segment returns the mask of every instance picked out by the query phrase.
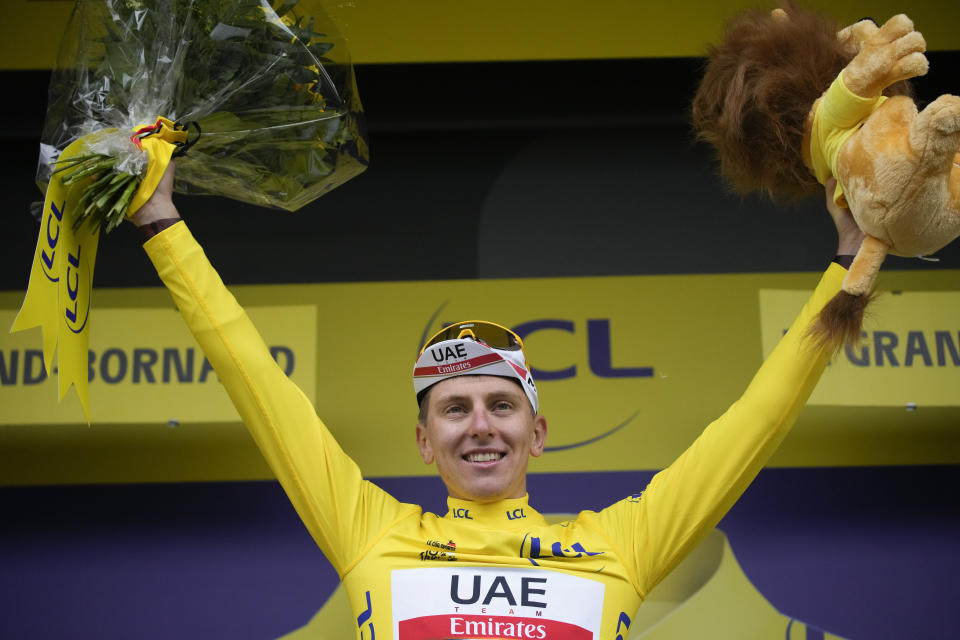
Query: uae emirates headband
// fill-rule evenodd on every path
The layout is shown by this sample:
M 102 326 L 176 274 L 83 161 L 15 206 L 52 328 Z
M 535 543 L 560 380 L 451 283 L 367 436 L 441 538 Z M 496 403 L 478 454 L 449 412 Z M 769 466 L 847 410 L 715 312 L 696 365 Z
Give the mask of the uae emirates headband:
M 414 367 L 413 375 L 414 387 L 419 404 L 430 387 L 446 379 L 463 375 L 487 375 L 504 377 L 516 380 L 524 391 L 535 414 L 539 411 L 538 394 L 527 364 L 521 340 L 515 333 L 497 324 L 483 321 L 467 321 L 448 326 L 429 339 L 421 350 Z

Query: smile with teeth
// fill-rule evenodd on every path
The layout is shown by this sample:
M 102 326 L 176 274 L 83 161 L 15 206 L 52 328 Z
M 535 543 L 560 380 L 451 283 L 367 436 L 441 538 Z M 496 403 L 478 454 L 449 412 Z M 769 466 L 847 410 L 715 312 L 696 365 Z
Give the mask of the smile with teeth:
M 507 454 L 495 452 L 481 452 L 477 453 L 466 454 L 463 458 L 469 462 L 484 462 L 495 461 L 502 458 Z

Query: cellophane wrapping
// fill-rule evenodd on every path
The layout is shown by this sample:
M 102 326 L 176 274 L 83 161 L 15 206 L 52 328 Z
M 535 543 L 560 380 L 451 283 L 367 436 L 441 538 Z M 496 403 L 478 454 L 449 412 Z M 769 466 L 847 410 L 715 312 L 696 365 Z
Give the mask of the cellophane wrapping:
M 362 109 L 346 45 L 314 2 L 306 9 L 296 0 L 78 0 L 73 11 L 53 70 L 37 175 L 38 185 L 44 190 L 60 152 L 73 141 L 98 131 L 93 150 L 120 157 L 119 166 L 129 173 L 143 172 L 147 158 L 130 140 L 131 129 L 163 117 L 191 127 L 190 140 L 197 140 L 177 162 L 175 190 L 189 194 L 219 195 L 268 207 L 296 210 L 365 169 L 368 159 Z

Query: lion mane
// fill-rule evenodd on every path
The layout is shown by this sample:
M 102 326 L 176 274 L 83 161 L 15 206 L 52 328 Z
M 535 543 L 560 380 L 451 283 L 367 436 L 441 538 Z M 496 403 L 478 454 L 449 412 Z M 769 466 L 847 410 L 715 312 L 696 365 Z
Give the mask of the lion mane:
M 749 10 L 735 17 L 727 24 L 722 41 L 708 49 L 705 71 L 692 105 L 692 121 L 698 138 L 711 144 L 716 150 L 722 174 L 737 191 L 744 194 L 760 191 L 775 201 L 796 199 L 822 190 L 803 160 L 803 140 L 811 107 L 857 52 L 852 45 L 839 39 L 836 22 L 788 1 L 781 6 L 790 19 L 777 18 L 765 9 Z M 892 85 L 885 94 L 910 94 L 909 83 Z

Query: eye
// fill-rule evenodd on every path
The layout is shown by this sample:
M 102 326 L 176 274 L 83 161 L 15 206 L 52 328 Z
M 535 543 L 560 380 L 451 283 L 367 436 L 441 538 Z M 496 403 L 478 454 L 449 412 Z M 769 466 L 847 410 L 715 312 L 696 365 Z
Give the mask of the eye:
M 495 403 L 493 409 L 495 411 L 503 412 L 505 411 L 509 411 L 513 409 L 513 403 L 506 400 L 500 400 Z
M 444 411 L 445 414 L 452 415 L 460 414 L 465 412 L 465 409 L 460 405 L 455 404 L 447 407 Z

